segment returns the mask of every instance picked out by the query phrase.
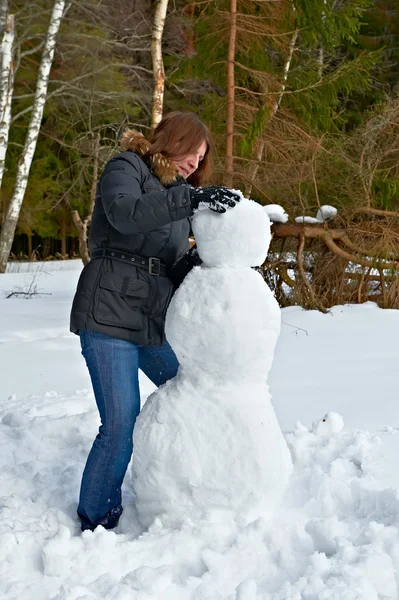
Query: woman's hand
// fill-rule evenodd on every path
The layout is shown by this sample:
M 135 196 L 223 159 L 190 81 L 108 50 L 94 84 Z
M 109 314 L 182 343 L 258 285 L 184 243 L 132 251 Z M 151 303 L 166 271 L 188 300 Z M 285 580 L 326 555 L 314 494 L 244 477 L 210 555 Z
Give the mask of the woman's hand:
M 190 199 L 193 210 L 197 209 L 200 203 L 204 203 L 207 204 L 209 209 L 215 212 L 222 213 L 226 213 L 227 207 L 232 208 L 241 200 L 239 195 L 231 190 L 223 186 L 207 186 L 209 187 L 195 188 L 190 188 Z
M 168 275 L 171 280 L 176 288 L 180 285 L 189 272 L 193 269 L 193 267 L 201 265 L 202 261 L 199 256 L 196 245 L 195 243 L 179 261 L 175 263 L 169 271 Z

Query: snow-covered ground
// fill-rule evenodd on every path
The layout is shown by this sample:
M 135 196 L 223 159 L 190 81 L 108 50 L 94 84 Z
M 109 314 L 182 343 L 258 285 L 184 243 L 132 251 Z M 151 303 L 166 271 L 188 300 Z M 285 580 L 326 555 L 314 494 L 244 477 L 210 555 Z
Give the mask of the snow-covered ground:
M 261 519 L 244 527 L 221 519 L 218 513 L 201 522 L 186 521 L 178 530 L 158 518 L 147 532 L 140 528 L 135 511 L 129 471 L 124 485 L 124 512 L 118 530 L 80 533 L 75 511 L 82 468 L 98 426 L 97 413 L 78 338 L 68 332 L 69 309 L 81 267 L 79 260 L 53 263 L 12 264 L 0 284 L 0 600 L 339 600 L 396 600 L 399 596 L 399 475 L 396 462 L 399 452 L 398 370 L 399 360 L 399 311 L 381 310 L 374 305 L 336 307 L 327 314 L 295 308 L 284 309 L 282 331 L 269 381 L 275 410 L 289 443 L 295 470 L 281 508 L 272 520 Z M 4 298 L 11 291 L 26 290 L 34 283 L 39 293 L 29 300 L 15 296 Z M 143 376 L 142 382 L 143 400 L 154 388 Z

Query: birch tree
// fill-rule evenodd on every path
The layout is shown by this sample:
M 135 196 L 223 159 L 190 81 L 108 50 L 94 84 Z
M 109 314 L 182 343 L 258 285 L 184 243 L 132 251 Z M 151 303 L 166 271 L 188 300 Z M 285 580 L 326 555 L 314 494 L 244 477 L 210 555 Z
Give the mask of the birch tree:
M 155 12 L 154 19 L 151 48 L 153 69 L 154 85 L 152 113 L 152 127 L 155 128 L 162 119 L 165 82 L 165 74 L 162 53 L 162 38 L 168 5 L 168 0 L 158 0 Z
M 0 38 L 2 38 L 6 24 L 8 11 L 8 0 L 0 0 Z
M 13 49 L 15 33 L 14 24 L 14 15 L 8 15 L 6 21 L 1 48 L 0 85 L 0 189 L 1 187 L 5 165 L 5 158 L 8 144 L 9 132 L 11 121 L 11 105 L 14 83 L 14 72 Z
M 0 273 L 5 273 L 8 259 L 11 250 L 16 228 L 28 181 L 29 174 L 39 134 L 46 99 L 50 73 L 54 55 L 56 40 L 65 8 L 65 0 L 55 0 L 46 37 L 38 73 L 35 97 L 25 143 L 17 168 L 16 179 L 13 192 L 0 236 Z

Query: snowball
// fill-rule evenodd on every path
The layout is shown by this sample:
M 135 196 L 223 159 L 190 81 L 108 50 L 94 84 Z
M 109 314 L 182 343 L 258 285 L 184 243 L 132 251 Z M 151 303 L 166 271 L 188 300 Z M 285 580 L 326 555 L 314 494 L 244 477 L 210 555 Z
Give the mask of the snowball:
M 316 217 L 304 216 L 299 216 L 294 219 L 298 223 L 322 224 L 326 221 L 334 219 L 337 216 L 338 212 L 336 208 L 332 206 L 328 205 L 323 205 L 317 212 Z
M 234 208 L 229 209 L 223 214 L 216 213 L 208 209 L 196 211 L 192 220 L 192 226 L 197 245 L 199 255 L 206 266 L 229 266 L 233 267 L 244 266 L 252 267 L 262 265 L 265 259 L 271 239 L 270 220 L 262 206 L 255 202 L 244 198 L 241 192 L 239 192 L 242 199 Z
M 263 207 L 268 215 L 271 222 L 280 223 L 286 223 L 288 220 L 288 215 L 282 206 L 275 204 L 270 204 Z
M 224 385 L 225 381 L 240 379 L 244 376 L 265 381 L 273 360 L 274 350 L 280 330 L 280 309 L 276 300 L 260 274 L 256 271 L 248 268 L 212 268 L 196 267 L 186 278 L 173 297 L 166 316 L 166 337 L 176 353 L 180 365 L 195 374 L 201 372 L 207 377 L 213 377 L 216 385 Z
M 329 412 L 324 416 L 322 420 L 316 421 L 312 424 L 312 431 L 317 435 L 323 437 L 327 437 L 331 434 L 335 433 L 339 433 L 343 430 L 344 426 L 344 422 L 342 416 L 337 413 L 333 412 Z
M 337 216 L 338 212 L 336 208 L 332 206 L 328 205 L 323 205 L 317 212 L 316 218 L 321 221 L 325 220 L 326 221 L 334 219 Z
M 206 518 L 210 512 L 217 511 L 219 521 L 234 517 L 245 523 L 271 514 L 281 500 L 291 472 L 291 457 L 271 404 L 266 384 L 254 384 L 246 379 L 239 386 L 236 381 L 218 386 L 204 377 L 192 378 L 182 369 L 178 375 L 149 397 L 136 422 L 134 433 L 133 481 L 136 497 L 136 506 L 141 523 L 147 528 L 158 515 L 165 515 L 177 525 L 182 521 Z
M 299 216 L 295 218 L 295 222 L 300 223 L 319 224 L 324 222 L 324 221 L 317 218 L 312 217 L 308 216 Z

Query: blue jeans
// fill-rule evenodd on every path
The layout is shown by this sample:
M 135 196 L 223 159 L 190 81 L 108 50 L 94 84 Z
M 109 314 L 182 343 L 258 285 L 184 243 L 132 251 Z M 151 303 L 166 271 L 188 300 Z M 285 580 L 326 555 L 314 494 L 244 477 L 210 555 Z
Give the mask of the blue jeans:
M 101 420 L 101 425 L 88 457 L 82 480 L 78 510 L 78 514 L 82 523 L 82 529 L 93 529 L 100 524 L 107 528 L 115 527 L 122 512 L 121 486 L 133 451 L 133 427 L 140 410 L 140 395 L 138 373 L 139 367 L 155 385 L 159 386 L 176 375 L 179 365 L 173 350 L 167 342 L 162 346 L 143 346 L 88 330 L 80 330 L 82 352 L 89 370 L 95 397 Z

